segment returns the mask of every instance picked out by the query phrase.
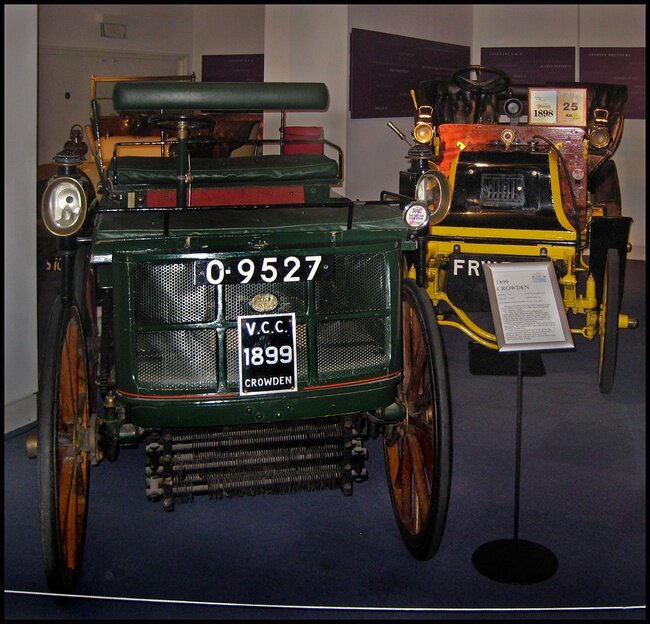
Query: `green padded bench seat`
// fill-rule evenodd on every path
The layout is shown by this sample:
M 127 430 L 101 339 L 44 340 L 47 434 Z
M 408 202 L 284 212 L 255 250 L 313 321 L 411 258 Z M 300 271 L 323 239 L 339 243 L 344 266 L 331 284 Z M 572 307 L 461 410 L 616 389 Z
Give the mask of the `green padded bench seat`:
M 299 154 L 295 155 L 268 155 L 231 158 L 191 158 L 191 169 L 192 183 L 209 185 L 224 184 L 303 183 L 333 183 L 339 180 L 338 163 L 334 160 L 321 154 Z M 175 185 L 177 181 L 177 162 L 175 158 L 122 156 L 113 159 L 108 170 L 108 179 L 117 185 L 141 184 L 146 185 Z
M 325 110 L 329 102 L 329 94 L 326 85 L 322 83 L 308 83 L 240 82 L 212 83 L 208 82 L 192 83 L 162 82 L 145 82 L 134 81 L 116 83 L 113 93 L 113 106 L 117 112 L 142 111 L 184 111 L 191 110 L 214 111 L 301 110 Z

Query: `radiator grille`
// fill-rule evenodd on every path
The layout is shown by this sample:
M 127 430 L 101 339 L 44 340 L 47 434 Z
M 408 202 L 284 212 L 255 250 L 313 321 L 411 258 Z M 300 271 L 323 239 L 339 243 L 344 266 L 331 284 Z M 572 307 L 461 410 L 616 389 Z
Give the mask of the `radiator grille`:
M 481 178 L 481 193 L 480 200 L 482 205 L 490 207 L 523 207 L 525 202 L 524 179 L 522 175 L 501 175 L 483 174 Z
M 143 261 L 132 255 L 126 262 L 129 306 L 116 309 L 118 326 L 130 328 L 133 373 L 123 370 L 126 379 L 133 378 L 139 388 L 147 391 L 232 392 L 239 388 L 239 369 L 236 321 L 239 316 L 257 314 L 249 304 L 255 295 L 272 293 L 278 298 L 278 305 L 271 313 L 295 312 L 296 318 L 296 348 L 298 381 L 302 386 L 368 374 L 388 373 L 390 355 L 391 303 L 389 261 L 399 255 L 396 251 L 334 255 L 335 267 L 333 279 L 315 281 L 210 285 L 196 282 L 195 260 L 181 257 L 168 257 Z

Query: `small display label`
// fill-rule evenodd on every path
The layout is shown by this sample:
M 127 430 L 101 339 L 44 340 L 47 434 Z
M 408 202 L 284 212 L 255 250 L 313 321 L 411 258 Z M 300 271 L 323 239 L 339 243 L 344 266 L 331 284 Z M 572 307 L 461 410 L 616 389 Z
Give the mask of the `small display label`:
M 553 89 L 529 89 L 529 124 L 556 124 L 557 120 L 557 91 Z

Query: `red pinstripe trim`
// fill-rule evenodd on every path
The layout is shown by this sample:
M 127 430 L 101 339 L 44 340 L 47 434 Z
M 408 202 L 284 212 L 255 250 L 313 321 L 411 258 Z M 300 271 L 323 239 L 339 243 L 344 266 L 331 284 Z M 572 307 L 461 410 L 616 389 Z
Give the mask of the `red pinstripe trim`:
M 215 393 L 183 395 L 149 395 L 134 393 L 118 389 L 115 389 L 119 394 L 134 398 L 152 400 L 176 400 L 199 399 L 204 399 L 230 397 L 236 397 L 241 395 L 235 393 L 225 393 L 221 394 Z M 317 390 L 331 388 L 344 387 L 358 385 L 366 383 L 390 379 L 402 373 L 401 370 L 385 375 L 359 380 L 312 386 L 305 387 L 304 390 Z
M 216 393 L 181 395 L 149 395 L 134 393 L 118 389 L 115 390 L 120 394 L 134 398 L 147 399 L 153 399 L 157 400 L 170 399 L 178 400 L 189 399 L 214 398 L 238 396 L 238 393 L 224 393 L 220 394 Z
M 360 380 L 321 385 L 311 386 L 305 387 L 305 390 L 309 390 L 329 388 L 342 387 L 383 380 L 387 380 L 400 374 L 402 372 L 400 371 L 389 373 L 389 374 L 371 378 Z

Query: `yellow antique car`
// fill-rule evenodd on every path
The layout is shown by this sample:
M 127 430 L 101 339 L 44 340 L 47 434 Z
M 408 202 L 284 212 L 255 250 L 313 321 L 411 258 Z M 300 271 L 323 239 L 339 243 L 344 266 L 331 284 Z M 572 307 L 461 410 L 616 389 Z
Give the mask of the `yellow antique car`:
M 448 81 L 424 81 L 412 93 L 417 109 L 408 156 L 410 168 L 400 173 L 399 193 L 384 192 L 384 198 L 399 198 L 413 239 L 418 240 L 418 251 L 410 255 L 410 273 L 432 300 L 438 325 L 455 327 L 489 350 L 499 349 L 491 317 L 479 323 L 476 318 L 491 310 L 483 267 L 484 263 L 550 261 L 557 276 L 572 333 L 599 340 L 598 381 L 601 393 L 610 393 L 614 380 L 619 330 L 636 327 L 637 321 L 620 311 L 631 218 L 621 215 L 620 188 L 613 156 L 623 133 L 623 107 L 628 93 L 624 85 L 578 84 L 515 86 L 503 71 L 474 65 L 455 72 Z M 406 141 L 406 137 L 392 124 L 388 124 Z

